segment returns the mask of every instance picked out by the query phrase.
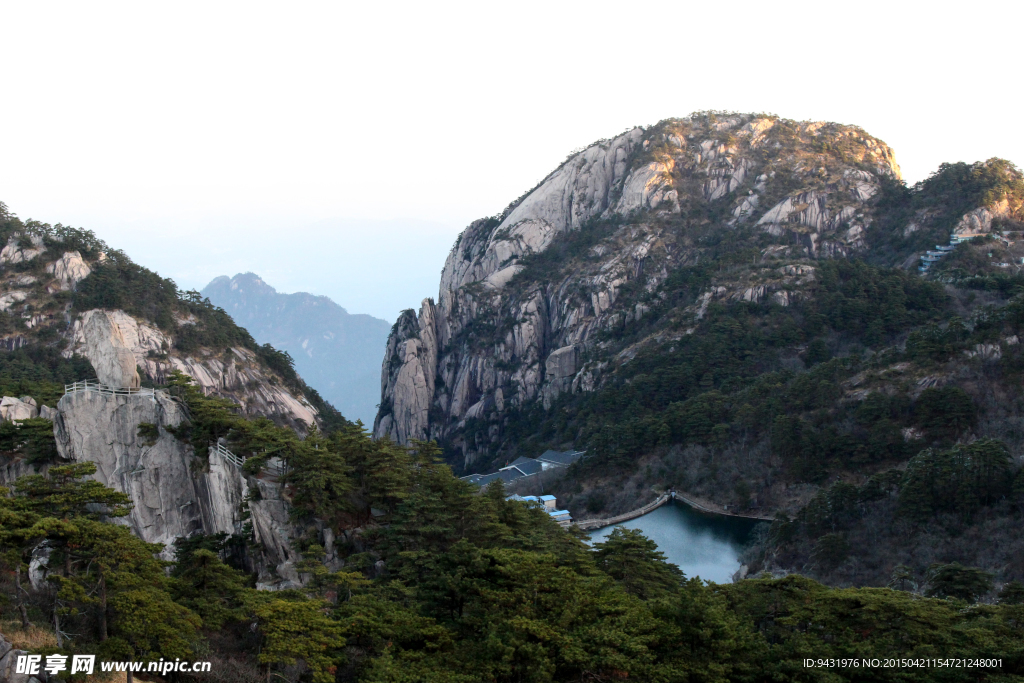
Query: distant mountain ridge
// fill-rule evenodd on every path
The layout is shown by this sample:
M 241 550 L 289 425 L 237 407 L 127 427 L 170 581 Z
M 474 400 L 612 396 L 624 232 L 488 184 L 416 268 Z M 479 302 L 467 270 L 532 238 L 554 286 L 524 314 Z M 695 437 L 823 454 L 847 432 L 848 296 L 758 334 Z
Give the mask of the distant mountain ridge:
M 294 357 L 296 369 L 306 381 L 351 420 L 361 419 L 367 425 L 372 424 L 380 394 L 380 369 L 391 324 L 366 314 L 352 314 L 328 297 L 302 292 L 290 294 L 280 293 L 253 272 L 215 278 L 202 291 L 203 296 L 226 311 L 241 326 L 246 328 L 258 342 L 270 344 Z

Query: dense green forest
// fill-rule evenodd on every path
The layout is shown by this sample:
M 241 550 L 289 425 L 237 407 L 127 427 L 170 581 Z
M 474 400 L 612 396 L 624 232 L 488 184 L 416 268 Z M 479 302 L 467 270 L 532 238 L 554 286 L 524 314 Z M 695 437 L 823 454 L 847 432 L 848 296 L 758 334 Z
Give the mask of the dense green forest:
M 0 500 L 1 617 L 10 636 L 33 624 L 55 626 L 60 635 L 46 651 L 97 653 L 108 659 L 209 659 L 214 670 L 194 680 L 237 681 L 551 681 L 980 680 L 1018 680 L 1024 673 L 1024 588 L 1011 584 L 989 604 L 974 603 L 991 578 L 961 566 L 935 566 L 924 598 L 897 582 L 892 588 L 832 589 L 802 577 L 758 578 L 718 586 L 685 576 L 637 531 L 619 530 L 590 549 L 577 531 L 561 529 L 542 509 L 507 499 L 499 483 L 479 494 L 440 462 L 437 446 L 421 442 L 404 449 L 387 440 L 373 441 L 355 425 L 301 438 L 264 420 L 243 420 L 223 400 L 205 397 L 181 374 L 170 390 L 188 405 L 193 421 L 175 435 L 198 446 L 221 436 L 234 448 L 271 450 L 286 459 L 294 522 L 306 532 L 298 541 L 305 587 L 277 592 L 257 591 L 245 565 L 245 538 L 194 536 L 178 544 L 173 564 L 156 559 L 159 547 L 141 542 L 115 521 L 131 506 L 128 498 L 89 479 L 92 463 L 51 466 L 46 474 L 23 477 Z M 807 667 L 804 659 L 894 657 L 962 657 L 1000 660 L 997 668 Z M 362 532 L 342 546 L 343 568 L 328 571 L 316 531 L 319 523 L 340 532 L 358 526 Z M 50 550 L 46 584 L 33 589 L 26 579 L 33 548 L 44 542 Z M 915 496 L 915 509 L 932 504 L 925 493 Z M 371 523 L 370 506 L 384 510 L 385 516 Z M 999 467 L 998 449 L 990 448 L 993 469 Z
M 754 570 L 795 571 L 838 586 L 886 585 L 898 565 L 922 586 L 933 563 L 983 566 L 1001 583 L 1024 580 L 1024 392 L 1024 275 L 1020 272 L 1024 179 L 1011 163 L 996 159 L 974 164 L 947 164 L 915 187 L 885 180 L 872 202 L 869 247 L 846 258 L 764 258 L 779 240 L 761 230 L 726 224 L 699 195 L 688 199 L 679 216 L 644 216 L 661 240 L 677 239 L 666 274 L 652 289 L 639 277 L 620 286 L 617 296 L 623 311 L 644 306 L 644 316 L 620 316 L 580 350 L 580 366 L 602 371 L 594 390 L 561 392 L 548 408 L 536 400 L 505 411 L 498 426 L 483 416 L 469 419 L 443 444 L 449 462 L 461 464 L 465 442 L 481 451 L 468 471 L 487 471 L 520 455 L 534 456 L 549 448 L 576 448 L 588 454 L 565 478 L 546 485 L 577 516 L 610 516 L 641 505 L 670 488 L 740 511 L 778 517 L 770 533 L 762 533 L 745 559 Z M 517 296 L 564 289 L 568 277 L 600 263 L 598 246 L 612 250 L 623 221 L 602 218 L 558 239 L 543 253 L 524 258 Z M 917 272 L 916 252 L 949 241 L 949 234 L 967 211 L 995 203 L 1005 208 L 989 235 L 959 245 L 927 275 Z M 503 335 L 501 311 L 490 329 L 482 324 L 467 327 L 479 349 Z M 775 282 L 785 295 L 746 299 L 740 294 L 754 285 Z M 736 293 L 723 298 L 706 298 L 715 289 Z

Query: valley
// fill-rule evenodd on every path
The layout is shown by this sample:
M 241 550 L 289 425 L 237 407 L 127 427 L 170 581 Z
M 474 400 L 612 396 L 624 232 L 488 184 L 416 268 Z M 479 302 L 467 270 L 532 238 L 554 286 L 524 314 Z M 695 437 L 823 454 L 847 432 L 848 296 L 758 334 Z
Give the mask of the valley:
M 204 660 L 210 674 L 173 674 L 174 681 L 329 683 L 658 681 L 1019 680 L 1024 674 L 1024 273 L 1024 176 L 1007 160 L 944 164 L 920 184 L 906 185 L 890 147 L 858 127 L 756 114 L 700 112 L 595 142 L 572 155 L 504 211 L 472 222 L 451 247 L 437 293 L 389 325 L 309 294 L 281 294 L 251 273 L 216 278 L 203 292 L 184 291 L 86 230 L 28 220 L 0 207 L 0 683 L 80 681 L 69 673 L 29 675 L 13 669 L 19 657 L 95 654 L 102 660 Z M 807 659 L 893 656 L 975 658 L 1000 664 L 937 671 L 813 669 Z M 614 527 L 592 528 L 652 502 L 667 503 Z M 952 243 L 924 269 L 920 256 Z M 371 426 L 366 393 L 377 390 Z M 696 514 L 682 500 L 723 515 Z

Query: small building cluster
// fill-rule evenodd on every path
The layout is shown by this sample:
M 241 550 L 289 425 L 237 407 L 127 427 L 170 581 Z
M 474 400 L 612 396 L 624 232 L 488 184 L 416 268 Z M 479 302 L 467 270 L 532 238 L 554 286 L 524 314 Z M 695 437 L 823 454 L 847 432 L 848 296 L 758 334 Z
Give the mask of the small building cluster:
M 500 480 L 506 485 L 512 482 L 537 475 L 545 471 L 555 468 L 567 468 L 583 456 L 585 452 L 577 451 L 567 451 L 563 452 L 548 450 L 536 458 L 519 457 L 515 461 L 493 473 L 485 474 L 473 474 L 461 478 L 464 480 L 485 487 L 494 480 Z
M 525 496 L 513 495 L 507 497 L 506 500 L 513 500 L 530 504 L 534 504 L 541 505 L 548 514 L 562 527 L 569 527 L 572 523 L 570 511 L 557 509 L 556 497 L 552 495 L 532 496 Z
M 954 250 L 958 244 L 969 241 L 975 237 L 983 236 L 986 233 L 966 233 L 962 234 L 952 233 L 949 245 L 936 245 L 935 251 L 928 251 L 920 257 L 921 263 L 918 270 L 923 273 L 927 272 L 932 265 Z

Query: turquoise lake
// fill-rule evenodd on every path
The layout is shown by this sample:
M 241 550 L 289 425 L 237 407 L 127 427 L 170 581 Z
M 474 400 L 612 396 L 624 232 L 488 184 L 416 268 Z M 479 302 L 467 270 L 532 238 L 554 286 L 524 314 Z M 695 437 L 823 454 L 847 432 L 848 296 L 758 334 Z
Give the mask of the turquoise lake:
M 669 561 L 679 566 L 688 578 L 696 576 L 719 583 L 730 583 L 733 575 L 740 567 L 739 555 L 750 539 L 756 520 L 701 513 L 678 501 L 673 501 L 641 517 L 622 523 L 592 531 L 589 535 L 593 542 L 599 542 L 608 536 L 616 526 L 641 530 L 647 537 L 656 542 Z

